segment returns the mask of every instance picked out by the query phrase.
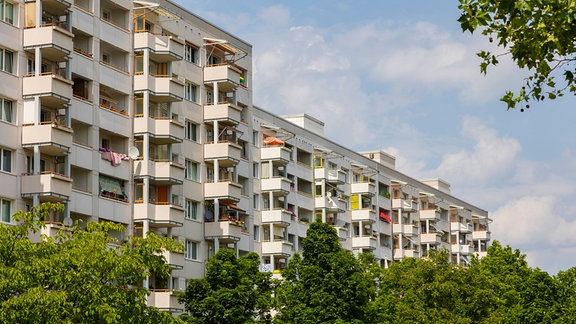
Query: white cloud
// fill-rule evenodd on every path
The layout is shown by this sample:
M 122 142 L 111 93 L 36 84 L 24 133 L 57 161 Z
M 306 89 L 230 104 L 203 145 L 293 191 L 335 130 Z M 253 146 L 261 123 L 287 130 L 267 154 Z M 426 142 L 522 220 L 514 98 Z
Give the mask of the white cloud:
M 442 161 L 436 171 L 441 177 L 461 183 L 486 183 L 508 174 L 517 163 L 516 159 L 521 150 L 521 146 L 517 139 L 505 136 L 501 136 L 493 129 L 484 124 L 479 118 L 473 117 L 465 117 L 463 121 L 462 134 L 465 138 L 469 138 L 475 142 L 473 149 L 462 149 L 456 152 L 445 154 L 442 159 Z

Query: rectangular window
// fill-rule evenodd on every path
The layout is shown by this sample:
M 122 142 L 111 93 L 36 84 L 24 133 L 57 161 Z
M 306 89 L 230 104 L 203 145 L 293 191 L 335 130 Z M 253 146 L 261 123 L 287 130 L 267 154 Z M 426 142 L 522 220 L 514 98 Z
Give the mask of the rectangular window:
M 139 75 L 144 73 L 144 56 L 140 54 L 137 54 L 134 58 L 135 74 Z
M 198 243 L 190 240 L 186 240 L 185 247 L 185 257 L 186 259 L 197 260 L 198 258 Z
M 197 98 L 198 86 L 190 82 L 186 82 L 185 85 L 185 93 L 184 95 L 186 100 L 194 102 L 198 102 Z
M 14 108 L 14 101 L 8 100 L 9 99 L 0 98 L 0 120 L 11 123 L 15 122 L 14 121 L 14 114 L 13 116 Z
M 197 218 L 199 203 L 195 201 L 188 199 L 186 199 L 185 204 L 185 218 L 191 220 L 197 220 Z
M 193 64 L 198 64 L 198 48 L 191 44 L 187 43 L 186 42 L 185 49 L 185 60 L 188 62 L 195 63 Z
M 258 194 L 254 194 L 253 197 L 253 208 L 257 210 L 259 209 L 259 196 Z
M 198 141 L 198 125 L 188 120 L 186 120 L 185 125 L 185 138 L 189 140 L 196 141 Z
M 254 178 L 258 178 L 259 176 L 259 167 L 258 163 L 253 163 L 253 176 Z
M 185 160 L 185 178 L 189 180 L 199 181 L 198 170 L 198 163 L 189 160 Z
M 258 225 L 254 225 L 253 229 L 254 231 L 253 235 L 254 241 L 258 242 L 260 238 L 259 239 L 260 227 Z
M 0 70 L 10 73 L 13 73 L 13 69 L 14 61 L 13 63 L 14 58 L 14 54 L 13 52 L 6 49 L 1 49 L 0 47 Z
M 7 223 L 9 223 L 11 219 L 11 201 L 3 199 L 1 199 L 0 202 L 0 221 Z
M 0 20 L 1 20 L 10 24 L 14 24 L 14 5 L 8 1 L 0 0 Z
M 0 170 L 6 172 L 11 172 L 12 156 L 12 151 L 5 149 L 0 149 Z

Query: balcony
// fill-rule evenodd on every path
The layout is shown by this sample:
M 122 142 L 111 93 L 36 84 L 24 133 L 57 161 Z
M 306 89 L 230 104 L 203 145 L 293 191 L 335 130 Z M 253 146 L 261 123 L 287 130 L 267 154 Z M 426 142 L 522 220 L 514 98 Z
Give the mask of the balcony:
M 485 230 L 481 230 L 483 231 L 473 231 L 472 234 L 472 239 L 474 240 L 489 241 L 491 238 L 491 233 Z
M 227 102 L 210 105 L 204 105 L 204 122 L 213 121 L 226 121 L 230 123 L 235 125 L 241 122 L 241 113 L 242 109 L 238 106 Z
M 219 88 L 221 91 L 230 92 L 234 90 L 240 83 L 241 71 L 235 67 L 231 65 L 225 64 L 220 65 L 216 65 L 206 66 L 204 69 L 204 82 L 207 83 L 219 82 Z
M 473 248 L 469 245 L 461 244 L 452 244 L 451 247 L 451 253 L 459 253 L 465 255 L 469 255 L 473 252 Z
M 276 209 L 272 210 L 263 210 L 261 213 L 261 222 L 264 224 L 271 224 L 269 223 L 278 224 L 290 225 L 292 218 L 292 214 L 289 210 L 283 209 Z
M 42 54 L 43 58 L 58 62 L 71 53 L 73 49 L 73 34 L 61 27 L 56 25 L 49 25 L 36 28 L 28 28 L 24 29 L 24 36 L 23 41 L 25 50 L 37 47 L 42 48 Z
M 177 120 L 168 118 L 150 118 L 138 117 L 134 119 L 134 131 L 135 135 L 145 134 L 148 133 L 156 140 L 155 142 L 164 144 L 175 143 L 180 143 L 183 141 L 184 131 L 184 125 Z
M 317 179 L 326 179 L 327 182 L 335 184 L 343 184 L 345 181 L 345 177 L 346 175 L 344 171 L 340 169 L 315 168 L 314 171 L 314 177 Z
M 439 245 L 441 242 L 441 234 L 439 233 L 422 233 L 420 236 L 420 240 L 421 244 L 428 244 Z
M 374 196 L 376 193 L 376 187 L 374 183 L 368 182 L 360 182 L 358 183 L 352 183 L 351 186 L 351 194 L 363 194 L 371 196 Z
M 232 142 L 226 141 L 222 141 L 217 143 L 206 143 L 204 146 L 204 160 L 218 160 L 220 167 L 227 167 L 236 165 L 239 161 L 241 156 L 241 146 Z
M 225 181 L 223 182 L 212 182 L 204 183 L 204 193 L 205 199 L 214 199 L 218 198 L 229 199 L 239 201 L 241 194 L 242 185 L 238 183 L 229 181 Z
M 375 211 L 371 209 L 360 209 L 356 210 L 352 210 L 351 215 L 351 220 L 353 221 L 357 221 L 368 222 L 373 223 L 377 221 L 378 217 Z
M 260 150 L 260 157 L 261 161 L 282 161 L 286 162 L 286 163 L 290 161 L 290 156 L 291 150 L 285 147 L 281 146 L 270 146 L 268 147 L 262 147 Z
M 180 206 L 168 203 L 155 203 L 157 204 L 149 203 L 148 204 L 142 203 L 134 203 L 134 221 L 148 220 L 151 222 L 150 226 L 157 227 L 179 227 L 183 225 L 184 219 L 184 209 Z
M 372 236 L 363 236 L 361 237 L 352 237 L 352 248 L 358 248 L 369 249 L 373 250 L 377 248 L 377 239 Z
M 138 74 L 134 76 L 134 92 L 148 91 L 152 92 L 150 98 L 156 102 L 167 102 L 182 101 L 184 92 L 184 82 L 172 76 L 156 76 L 150 75 Z
M 418 227 L 417 227 L 412 224 L 394 224 L 393 227 L 393 233 L 396 234 L 403 234 L 409 236 L 415 236 L 419 234 L 418 231 Z
M 172 36 L 157 35 L 147 32 L 134 33 L 134 47 L 136 50 L 146 48 L 150 49 L 150 59 L 156 62 L 168 62 L 182 60 L 184 56 L 184 44 L 182 40 Z
M 418 210 L 418 206 L 417 203 L 411 200 L 408 200 L 400 198 L 393 198 L 392 201 L 392 207 L 393 209 L 397 209 L 402 208 L 404 212 L 414 212 Z
M 22 147 L 32 147 L 39 144 L 41 152 L 50 155 L 60 155 L 69 151 L 72 146 L 73 136 L 72 137 L 73 131 L 71 128 L 51 122 L 38 125 L 23 125 L 22 130 Z
M 163 255 L 166 261 L 166 264 L 170 265 L 172 269 L 183 269 L 183 266 L 185 261 L 184 254 L 180 252 L 176 252 L 166 251 L 163 254 Z
M 148 306 L 155 307 L 163 311 L 174 312 L 183 312 L 183 306 L 178 301 L 178 296 L 171 291 L 167 289 L 164 290 L 152 290 L 149 295 L 147 300 Z
M 344 227 L 333 227 L 336 229 L 338 236 L 341 241 L 345 241 L 347 239 L 348 235 L 348 230 Z
M 23 97 L 38 96 L 51 96 L 55 100 L 63 104 L 69 102 L 73 95 L 72 84 L 73 86 L 73 81 L 67 79 L 57 74 L 54 74 L 49 72 L 38 76 L 27 76 L 23 78 Z
M 166 185 L 177 185 L 183 183 L 184 173 L 184 166 L 181 164 L 167 160 L 159 160 L 155 161 L 153 160 L 147 161 L 139 160 L 134 162 L 134 168 L 135 178 L 151 177 L 155 182 L 160 182 Z
M 30 197 L 37 194 L 46 201 L 62 201 L 67 200 L 71 196 L 72 188 L 72 180 L 70 177 L 60 174 L 52 172 L 44 172 L 46 173 L 26 175 L 22 176 L 21 184 L 22 186 L 22 197 Z
M 339 212 L 343 212 L 347 210 L 346 206 L 346 202 L 339 199 L 335 197 L 315 197 L 315 208 L 325 208 L 329 211 Z
M 457 222 L 451 222 L 451 231 L 457 231 L 461 233 L 472 233 L 472 224 L 469 224 Z
M 242 225 L 236 222 L 232 221 L 220 221 L 216 222 L 205 222 L 205 239 L 213 239 L 218 238 L 223 242 L 232 241 L 236 241 L 240 240 L 242 233 Z
M 288 241 L 284 240 L 274 241 L 270 242 L 270 241 L 266 242 L 266 241 L 262 242 L 261 247 L 263 255 L 271 254 L 275 255 L 290 256 L 292 253 L 293 244 Z
M 413 257 L 417 258 L 419 257 L 419 253 L 417 250 L 411 249 L 394 249 L 394 259 L 397 260 L 401 259 L 404 257 Z
M 436 221 L 440 221 L 441 214 L 440 213 L 437 209 L 421 209 L 419 213 L 420 219 L 421 220 L 427 220 Z
M 284 177 L 273 177 L 275 178 L 261 179 L 261 191 L 264 192 L 270 192 L 270 191 L 281 194 L 288 194 L 290 191 L 290 185 L 291 181 Z

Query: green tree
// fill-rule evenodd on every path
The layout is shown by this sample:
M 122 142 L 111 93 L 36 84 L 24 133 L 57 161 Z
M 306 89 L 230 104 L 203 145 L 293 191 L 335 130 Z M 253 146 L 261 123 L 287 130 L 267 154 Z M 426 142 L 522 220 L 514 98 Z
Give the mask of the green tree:
M 132 242 L 119 242 L 108 234 L 112 231 L 124 231 L 123 226 L 107 222 L 86 224 L 86 230 L 77 226 L 62 229 L 55 238 L 45 236 L 38 242 L 32 242 L 29 238 L 30 234 L 38 233 L 44 225 L 43 221 L 50 212 L 63 210 L 63 205 L 46 203 L 25 212 L 19 211 L 13 216 L 19 225 L 0 224 L 0 323 L 168 323 L 174 321 L 170 315 L 148 306 L 146 301 L 148 290 L 142 286 L 144 279 L 153 273 L 161 277 L 168 277 L 170 269 L 161 253 L 164 249 L 177 250 L 182 247 L 174 241 L 151 234 L 145 239 L 134 238 Z
M 334 228 L 327 224 L 317 221 L 310 224 L 306 237 L 303 241 L 303 247 L 302 258 L 298 253 L 294 255 L 282 273 L 284 279 L 277 291 L 277 297 L 279 314 L 276 319 L 279 323 L 360 323 L 372 322 L 369 304 L 375 296 L 376 277 L 380 274 L 375 269 L 373 260 L 368 256 L 363 256 L 360 260 L 340 246 L 339 238 Z
M 233 250 L 227 249 L 220 249 L 208 262 L 206 268 L 206 274 L 204 278 L 190 280 L 187 286 L 185 294 L 181 297 L 180 302 L 184 303 L 187 314 L 182 314 L 180 318 L 192 323 L 244 323 L 269 321 L 271 317 L 270 312 L 272 300 L 272 287 L 271 274 L 259 272 L 259 256 L 255 253 L 250 253 L 238 258 Z
M 488 249 L 486 257 L 472 260 L 472 264 L 469 270 L 474 278 L 482 278 L 487 292 L 491 294 L 488 304 L 490 311 L 483 321 L 489 323 L 498 322 L 511 323 L 550 323 L 558 321 L 561 296 L 560 283 L 545 272 L 537 268 L 529 268 L 524 256 L 518 249 L 513 249 L 509 246 L 503 247 L 498 241 L 494 241 Z
M 541 101 L 548 99 L 555 99 L 567 92 L 576 94 L 576 85 L 575 81 L 576 70 L 573 64 L 576 60 L 576 1 L 572 0 L 460 0 L 461 15 L 459 21 L 463 30 L 472 32 L 479 31 L 488 38 L 489 42 L 494 42 L 505 51 L 500 54 L 494 54 L 489 51 L 481 51 L 477 54 L 482 60 L 480 67 L 482 73 L 486 73 L 488 65 L 498 65 L 500 55 L 509 55 L 518 67 L 529 70 L 531 74 L 525 81 L 525 85 L 517 92 L 507 91 L 501 99 L 507 104 L 508 109 L 513 108 L 520 102 Z M 563 80 L 559 81 L 554 77 L 563 74 Z
M 431 253 L 426 259 L 414 258 L 407 258 L 393 265 L 384 271 L 377 299 L 374 305 L 378 314 L 377 320 L 381 323 L 471 323 L 479 322 L 487 315 L 490 295 L 490 291 L 486 287 L 483 278 L 473 277 L 467 268 L 449 263 L 449 253 L 446 249 Z
M 560 304 L 559 315 L 560 317 L 558 321 L 560 323 L 576 323 L 576 267 L 573 267 L 565 271 L 561 271 L 557 274 L 555 278 L 560 286 L 560 291 L 561 297 L 559 303 Z

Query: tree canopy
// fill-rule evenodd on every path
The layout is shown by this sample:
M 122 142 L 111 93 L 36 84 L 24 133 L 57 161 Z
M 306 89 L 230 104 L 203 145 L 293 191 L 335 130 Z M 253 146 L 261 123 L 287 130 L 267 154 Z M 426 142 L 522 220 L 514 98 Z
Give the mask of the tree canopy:
M 278 306 L 279 313 L 276 319 L 279 323 L 332 323 L 337 322 L 356 323 L 363 323 L 372 322 L 369 305 L 370 301 L 375 297 L 375 279 L 372 265 L 374 263 L 370 256 L 365 256 L 362 261 L 358 259 L 351 253 L 340 246 L 339 238 L 334 228 L 327 224 L 317 221 L 310 224 L 306 237 L 303 241 L 302 257 L 297 253 L 291 258 L 287 266 L 282 272 L 283 281 L 277 290 Z
M 121 225 L 108 222 L 87 222 L 85 230 L 79 226 L 69 228 L 63 227 L 55 237 L 43 236 L 39 243 L 29 240 L 30 233 L 39 233 L 44 226 L 44 220 L 50 212 L 63 210 L 63 205 L 46 203 L 25 212 L 19 210 L 13 217 L 19 223 L 15 225 L 0 224 L 0 323 L 169 323 L 174 321 L 171 315 L 148 306 L 146 301 L 148 290 L 142 286 L 144 279 L 153 273 L 161 277 L 169 277 L 170 269 L 161 253 L 166 250 L 178 250 L 183 248 L 174 241 L 151 234 L 146 238 L 134 238 L 129 242 L 120 242 L 109 234 L 113 231 L 125 231 Z
M 266 321 L 271 319 L 270 311 L 272 302 L 272 283 L 269 273 L 259 272 L 260 257 L 255 253 L 250 253 L 237 259 L 235 251 L 223 248 L 210 258 L 207 264 L 205 277 L 200 279 L 191 279 L 188 283 L 185 294 L 181 297 L 180 301 L 185 304 L 186 314 L 181 315 L 180 318 L 191 323 L 248 323 L 258 321 Z
M 576 0 L 460 0 L 459 8 L 462 12 L 459 21 L 463 31 L 475 32 L 479 31 L 486 37 L 489 42 L 493 42 L 504 51 L 496 54 L 489 51 L 481 51 L 477 54 L 482 60 L 480 67 L 482 73 L 486 73 L 489 65 L 498 65 L 500 56 L 509 55 L 519 68 L 528 69 L 531 73 L 527 78 L 524 85 L 516 92 L 508 90 L 501 99 L 506 103 L 508 108 L 515 108 L 518 103 L 522 102 L 552 100 L 571 92 L 576 95 L 576 50 Z

